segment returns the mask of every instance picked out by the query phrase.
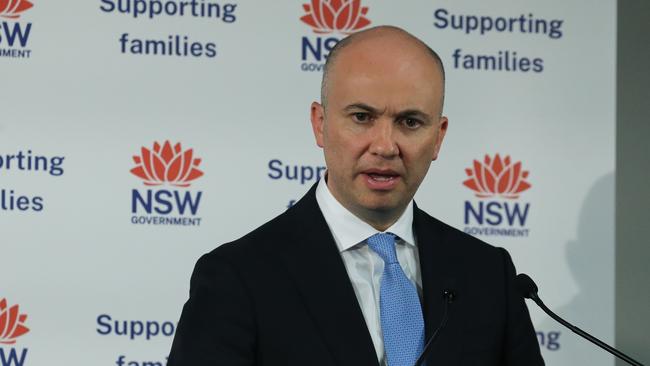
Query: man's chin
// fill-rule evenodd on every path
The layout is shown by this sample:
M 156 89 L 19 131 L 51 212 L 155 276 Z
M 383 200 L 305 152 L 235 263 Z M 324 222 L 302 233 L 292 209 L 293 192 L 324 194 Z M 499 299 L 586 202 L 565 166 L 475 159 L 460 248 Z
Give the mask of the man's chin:
M 388 215 L 402 212 L 406 205 L 402 204 L 392 197 L 374 197 L 371 199 L 364 200 L 364 202 L 360 205 L 367 211 L 374 212 L 378 214 L 383 214 Z

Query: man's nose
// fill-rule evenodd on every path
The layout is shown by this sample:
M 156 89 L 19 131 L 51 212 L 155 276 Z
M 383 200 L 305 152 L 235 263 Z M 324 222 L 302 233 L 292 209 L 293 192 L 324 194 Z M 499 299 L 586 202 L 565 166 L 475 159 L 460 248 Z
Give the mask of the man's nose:
M 395 126 L 392 120 L 385 118 L 377 119 L 371 131 L 371 139 L 369 148 L 369 152 L 374 155 L 380 156 L 386 158 L 391 158 L 399 154 L 399 149 L 395 139 Z

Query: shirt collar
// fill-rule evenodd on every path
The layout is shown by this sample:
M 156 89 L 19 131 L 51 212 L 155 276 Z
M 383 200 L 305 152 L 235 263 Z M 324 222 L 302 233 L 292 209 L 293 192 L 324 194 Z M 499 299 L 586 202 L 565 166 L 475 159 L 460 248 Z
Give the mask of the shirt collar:
M 324 179 L 321 179 L 318 184 L 316 192 L 316 200 L 332 233 L 338 248 L 340 252 L 345 251 L 364 241 L 369 237 L 379 232 L 376 229 L 353 214 L 337 201 L 330 191 Z M 385 231 L 395 234 L 407 244 L 415 246 L 412 224 L 413 222 L 413 200 L 411 200 L 404 212 L 396 222 Z

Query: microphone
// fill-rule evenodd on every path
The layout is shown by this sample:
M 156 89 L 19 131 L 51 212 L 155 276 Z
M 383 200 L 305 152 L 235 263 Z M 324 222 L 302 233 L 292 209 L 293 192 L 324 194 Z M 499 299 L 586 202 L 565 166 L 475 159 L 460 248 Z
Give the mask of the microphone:
M 443 291 L 444 307 L 443 317 L 441 322 L 437 328 L 433 333 L 430 338 L 425 345 L 422 352 L 416 361 L 414 366 L 421 366 L 431 349 L 431 345 L 433 344 L 439 333 L 441 329 L 443 329 L 446 324 L 448 316 L 449 305 L 456 299 L 456 293 L 450 289 L 446 289 Z
M 547 308 L 537 294 L 538 288 L 532 279 L 527 274 L 518 274 L 515 280 L 517 289 L 519 290 L 523 297 L 533 300 L 545 313 L 555 320 L 579 335 L 626 362 L 631 365 L 638 366 L 643 366 L 642 364 L 614 348 L 610 346 L 577 327 L 571 324 L 560 317 Z

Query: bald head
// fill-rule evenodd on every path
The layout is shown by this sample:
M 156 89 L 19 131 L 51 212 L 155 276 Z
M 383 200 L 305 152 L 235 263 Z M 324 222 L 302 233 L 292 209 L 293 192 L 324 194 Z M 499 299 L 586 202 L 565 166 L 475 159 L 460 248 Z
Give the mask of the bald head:
M 324 67 L 321 88 L 321 103 L 327 110 L 327 98 L 333 77 L 332 76 L 337 70 L 337 65 L 340 58 L 355 49 L 362 48 L 370 52 L 374 52 L 377 57 L 393 57 L 392 52 L 400 51 L 412 53 L 414 57 L 425 55 L 431 65 L 439 74 L 442 84 L 439 86 L 442 91 L 440 102 L 440 110 L 442 113 L 442 106 L 444 99 L 444 85 L 445 75 L 443 63 L 438 54 L 421 40 L 400 28 L 392 26 L 378 26 L 362 31 L 353 34 L 338 42 L 329 54 Z

